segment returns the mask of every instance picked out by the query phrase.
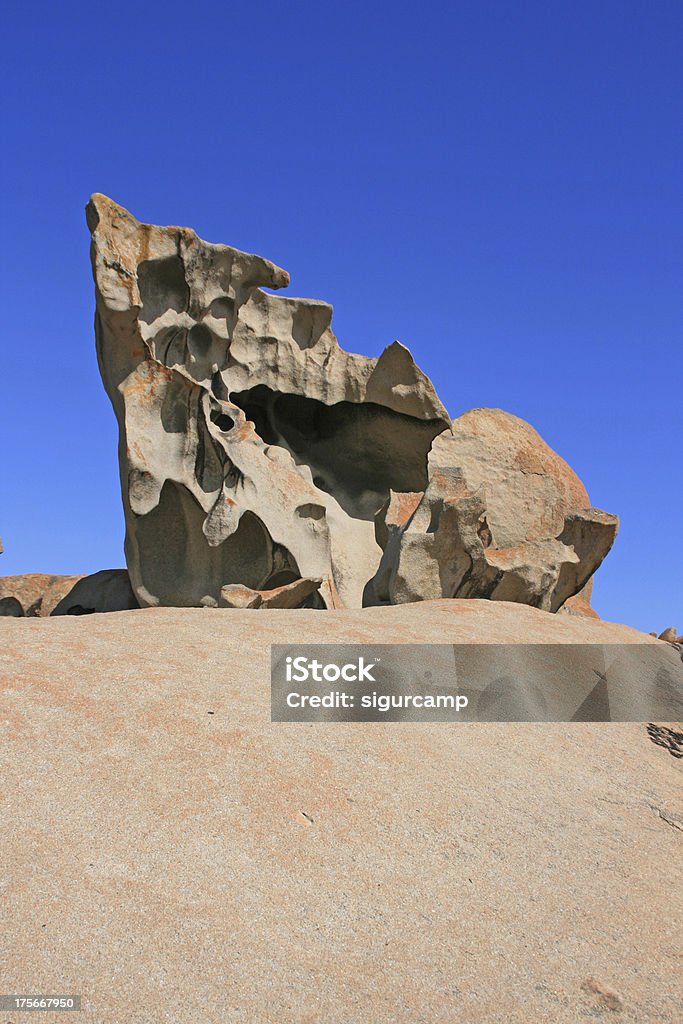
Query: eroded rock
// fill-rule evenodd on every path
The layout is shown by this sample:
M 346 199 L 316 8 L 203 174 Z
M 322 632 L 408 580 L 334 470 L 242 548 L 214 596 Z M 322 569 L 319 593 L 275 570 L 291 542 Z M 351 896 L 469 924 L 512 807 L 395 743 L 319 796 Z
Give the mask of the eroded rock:
M 95 195 L 87 208 L 97 293 L 96 334 L 100 369 L 121 428 L 120 467 L 126 522 L 126 556 L 133 587 L 141 605 L 195 605 L 217 603 L 224 585 L 240 584 L 259 591 L 274 589 L 303 577 L 322 578 L 320 593 L 324 606 L 360 605 L 364 586 L 377 567 L 381 551 L 374 538 L 374 515 L 392 490 L 424 490 L 427 485 L 427 454 L 433 439 L 450 421 L 431 384 L 398 341 L 374 359 L 343 352 L 330 328 L 332 308 L 323 302 L 274 296 L 260 289 L 284 287 L 289 275 L 265 259 L 202 241 L 188 228 L 144 226 L 106 197 Z
M 45 617 L 53 615 L 70 615 L 129 610 L 139 607 L 134 595 L 125 569 L 101 570 L 91 575 L 71 575 L 29 574 L 14 576 L 0 577 L 0 616 L 27 617 Z
M 78 578 L 75 583 L 54 607 L 50 614 L 54 616 L 61 615 L 73 615 L 131 610 L 139 607 L 130 583 L 128 572 L 123 569 L 105 570 Z
M 526 422 L 501 411 L 480 409 L 465 414 L 435 440 L 429 458 L 430 484 L 417 504 L 415 495 L 393 495 L 380 514 L 376 534 L 384 549 L 378 572 L 365 591 L 366 604 L 393 604 L 446 597 L 483 598 L 523 603 L 554 612 L 579 593 L 588 604 L 586 586 L 612 545 L 619 525 L 616 517 L 589 506 L 588 497 L 579 479 Z
M 126 557 L 133 589 L 140 605 L 272 607 L 274 601 L 294 600 L 304 580 L 321 580 L 315 599 L 325 608 L 455 597 L 491 597 L 555 611 L 576 594 L 588 603 L 588 581 L 611 545 L 617 526 L 615 517 L 592 508 L 580 480 L 526 423 L 499 410 L 473 410 L 452 424 L 432 385 L 398 341 L 374 359 L 342 351 L 331 329 L 332 308 L 324 302 L 269 294 L 289 283 L 289 274 L 266 259 L 202 240 L 190 228 L 146 226 L 103 195 L 94 195 L 87 207 L 97 300 L 96 333 L 100 369 L 120 426 L 120 472 L 126 523 Z
M 16 617 L 43 617 L 51 614 L 52 610 L 69 592 L 81 577 L 32 573 L 21 575 L 0 577 L 0 614 Z

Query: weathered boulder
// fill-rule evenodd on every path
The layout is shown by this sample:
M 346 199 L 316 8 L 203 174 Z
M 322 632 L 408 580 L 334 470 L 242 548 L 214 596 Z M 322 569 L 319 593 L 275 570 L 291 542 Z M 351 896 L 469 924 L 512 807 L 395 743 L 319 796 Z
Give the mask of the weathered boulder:
M 139 605 L 133 592 L 127 570 L 121 569 L 103 570 L 96 573 L 78 578 L 73 586 L 54 607 L 50 614 L 54 616 L 86 614 L 94 612 L 111 612 L 137 609 Z
M 249 595 L 278 591 L 305 579 L 321 580 L 315 601 L 327 608 L 454 597 L 493 597 L 555 611 L 576 594 L 588 602 L 587 583 L 614 540 L 617 519 L 592 508 L 580 480 L 526 423 L 499 410 L 473 410 L 452 424 L 432 385 L 398 341 L 374 359 L 342 351 L 331 329 L 332 308 L 324 302 L 273 295 L 262 289 L 286 286 L 289 274 L 264 258 L 202 241 L 190 228 L 146 226 L 103 195 L 94 195 L 87 208 L 96 291 L 96 337 L 100 370 L 120 426 L 120 473 L 126 522 L 126 556 L 132 587 L 141 606 L 272 606 Z
M 70 576 L 32 573 L 23 575 L 0 577 L 0 615 L 19 617 L 43 617 L 51 614 L 52 610 L 69 592 L 81 577 L 76 575 Z
M 580 593 L 567 599 L 559 611 L 562 614 L 567 614 L 580 617 L 600 618 L 597 612 L 591 607 L 589 599 L 585 596 L 592 583 L 592 579 Z
M 14 576 L 0 577 L 0 616 L 25 617 L 45 617 L 53 615 L 69 615 L 104 612 L 130 610 L 140 607 L 134 597 L 126 569 L 101 570 L 93 575 L 70 575 L 29 574 Z
M 581 480 L 563 459 L 546 443 L 529 423 L 500 409 L 472 409 L 453 421 L 452 432 L 444 432 L 434 442 L 429 458 L 430 469 L 444 469 L 455 466 L 461 469 L 471 490 L 477 493 L 485 505 L 487 521 L 495 547 L 508 548 L 532 539 L 555 537 L 562 530 L 567 513 L 589 508 L 591 503 Z
M 343 352 L 330 328 L 332 308 L 323 302 L 274 296 L 260 289 L 286 286 L 288 274 L 265 259 L 201 240 L 191 229 L 143 225 L 106 197 L 95 194 L 87 207 L 97 299 L 96 334 L 100 370 L 120 425 L 120 471 L 126 522 L 126 556 L 133 588 L 141 605 L 194 605 L 218 603 L 222 587 L 233 583 L 265 591 L 304 577 L 323 578 L 320 593 L 324 606 L 361 605 L 363 587 L 376 569 L 382 551 L 374 539 L 374 515 L 392 490 L 424 490 L 427 485 L 427 456 L 432 440 L 451 422 L 431 384 L 398 341 L 374 359 Z
M 393 494 L 379 514 L 375 535 L 384 550 L 378 571 L 365 592 L 365 604 L 393 604 L 446 597 L 485 598 L 523 603 L 554 612 L 580 592 L 585 606 L 589 604 L 586 586 L 612 545 L 618 526 L 617 517 L 590 507 L 586 490 L 571 469 L 540 437 L 530 425 L 516 417 L 497 409 L 476 409 L 454 421 L 452 432 L 445 432 L 435 439 L 429 458 L 429 485 L 423 496 Z

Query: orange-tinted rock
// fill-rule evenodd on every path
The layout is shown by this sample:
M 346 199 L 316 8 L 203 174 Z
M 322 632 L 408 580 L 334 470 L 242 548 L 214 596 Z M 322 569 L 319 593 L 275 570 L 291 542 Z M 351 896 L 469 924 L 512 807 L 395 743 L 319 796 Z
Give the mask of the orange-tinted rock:
M 624 626 L 489 601 L 442 601 L 432 604 L 323 613 L 301 610 L 264 614 L 195 609 L 149 609 L 107 617 L 5 620 L 0 628 L 2 821 L 3 975 L 19 993 L 70 991 L 84 994 L 83 1013 L 56 1017 L 60 1024 L 276 1024 L 608 1024 L 673 1024 L 680 1019 L 681 985 L 674 945 L 683 910 L 680 863 L 681 766 L 666 738 L 653 742 L 643 723 L 273 724 L 270 709 L 271 644 L 418 643 L 658 644 Z M 6 1014 L 15 1024 L 49 1018 Z M 624 1011 L 609 1010 L 617 992 Z
M 529 423 L 500 409 L 473 409 L 454 420 L 452 434 L 445 432 L 435 440 L 430 455 L 430 468 L 432 473 L 442 467 L 457 467 L 461 469 L 472 492 L 477 494 L 484 503 L 493 546 L 501 548 L 513 547 L 522 542 L 557 536 L 563 528 L 565 515 L 592 506 L 586 490 L 576 473 L 541 437 Z
M 43 574 L 29 574 L 14 576 L 0 577 L 0 615 L 16 617 L 42 617 L 128 610 L 138 607 L 125 569 L 101 570 L 95 574 L 66 576 Z
M 482 598 L 523 603 L 554 612 L 577 594 L 589 602 L 590 580 L 613 543 L 618 527 L 617 517 L 590 506 L 588 497 L 578 477 L 527 422 L 496 409 L 475 409 L 453 422 L 453 430 L 436 437 L 429 458 L 429 486 L 415 508 L 412 497 L 400 518 L 394 512 L 394 522 L 380 524 L 385 542 L 379 569 L 366 589 L 366 603 L 392 604 L 442 598 Z M 401 508 L 400 496 L 393 496 L 386 512 Z
M 568 598 L 560 610 L 561 613 L 574 615 L 582 617 L 587 617 L 597 619 L 601 618 L 597 612 L 592 608 L 590 604 L 580 593 L 575 596 Z

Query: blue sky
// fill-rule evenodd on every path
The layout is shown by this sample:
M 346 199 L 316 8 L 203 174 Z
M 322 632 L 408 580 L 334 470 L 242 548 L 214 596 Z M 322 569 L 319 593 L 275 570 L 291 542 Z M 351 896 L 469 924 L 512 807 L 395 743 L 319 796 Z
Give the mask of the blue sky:
M 5 15 L 2 191 L 3 259 L 0 484 L 1 573 L 86 572 L 123 564 L 123 525 L 117 469 L 115 421 L 97 373 L 92 327 L 93 299 L 83 207 L 91 191 L 104 191 L 147 222 L 188 224 L 205 237 L 264 255 L 291 271 L 290 293 L 327 299 L 335 306 L 334 328 L 343 347 L 374 356 L 396 337 L 409 346 L 454 416 L 474 406 L 499 406 L 529 420 L 582 477 L 594 504 L 621 515 L 621 536 L 596 577 L 594 605 L 603 617 L 649 630 L 683 625 L 683 427 L 681 327 L 681 132 L 683 7 L 677 2 L 378 3 L 124 3 L 17 4 Z

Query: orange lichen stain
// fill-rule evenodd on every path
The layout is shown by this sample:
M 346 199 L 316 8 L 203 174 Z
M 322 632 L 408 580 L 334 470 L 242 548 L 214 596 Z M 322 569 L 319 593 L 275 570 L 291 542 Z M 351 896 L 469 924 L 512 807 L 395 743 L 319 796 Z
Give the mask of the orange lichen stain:
M 125 398 L 135 398 L 144 402 L 154 399 L 162 387 L 172 381 L 174 377 L 173 371 L 159 363 L 148 360 L 139 364 L 135 373 L 129 377 L 123 390 Z
M 138 224 L 139 235 L 138 252 L 137 257 L 139 263 L 150 259 L 151 237 L 154 226 L 145 224 Z
M 315 769 L 316 775 L 323 773 L 328 774 L 332 773 L 334 769 L 334 761 L 330 756 L 314 750 L 309 752 L 309 759 L 313 768 Z
M 133 455 L 137 461 L 142 462 L 146 461 L 144 453 L 140 447 L 139 443 L 136 441 L 128 446 L 127 451 L 127 457 L 130 462 Z
M 118 716 L 109 708 L 100 704 L 96 699 L 74 692 L 70 683 L 42 674 L 38 677 L 25 675 L 16 678 L 4 686 L 0 685 L 4 689 L 25 688 L 34 702 L 41 707 L 63 707 L 73 714 L 77 714 L 85 721 L 97 726 L 102 735 L 110 736 L 120 732 L 124 724 L 123 716 Z
M 246 423 L 236 428 L 236 441 L 247 441 L 255 439 L 255 428 L 252 421 L 247 420 Z
M 548 457 L 552 454 L 549 450 L 544 452 L 545 458 L 541 458 L 540 453 L 530 446 L 524 446 L 517 451 L 513 459 L 513 466 L 526 473 L 555 475 L 556 466 L 553 464 L 554 460 Z
M 385 519 L 385 522 L 390 525 L 400 526 L 407 522 L 413 514 L 419 505 L 425 492 L 392 492 L 391 498 Z
M 6 706 L 5 705 L 0 713 L 0 733 L 5 740 L 21 739 L 31 732 L 32 726 L 29 715 L 25 713 Z
M 485 549 L 486 558 L 489 563 L 500 567 L 505 567 L 513 565 L 526 556 L 526 545 L 523 544 L 503 549 L 498 549 L 491 547 Z

